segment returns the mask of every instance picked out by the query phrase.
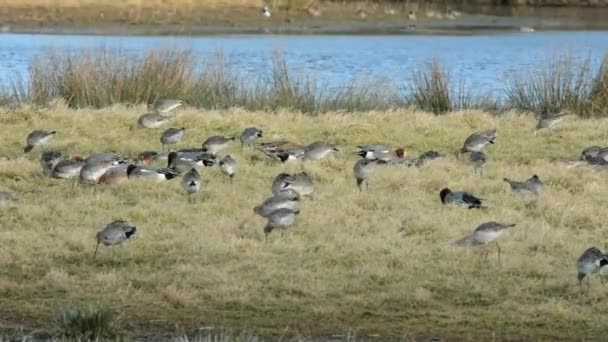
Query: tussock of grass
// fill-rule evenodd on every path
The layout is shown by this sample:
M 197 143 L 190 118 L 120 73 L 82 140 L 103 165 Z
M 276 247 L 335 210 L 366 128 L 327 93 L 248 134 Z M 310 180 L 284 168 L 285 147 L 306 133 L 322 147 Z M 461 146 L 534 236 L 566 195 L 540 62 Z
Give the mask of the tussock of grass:
M 178 148 L 198 145 L 211 134 L 234 135 L 250 125 L 264 129 L 265 140 L 288 139 L 305 144 L 321 139 L 338 143 L 341 152 L 325 161 L 288 164 L 267 163 L 264 155 L 235 145 L 227 151 L 240 163 L 240 170 L 232 184 L 215 168 L 203 170 L 204 187 L 197 204 L 189 204 L 177 180 L 152 186 L 142 181 L 115 186 L 73 187 L 68 182 L 42 177 L 37 152 L 22 156 L 25 135 L 37 127 L 58 130 L 49 147 L 74 155 L 87 155 L 94 151 L 112 151 L 131 156 L 148 149 L 160 149 L 159 130 L 128 130 L 130 126 L 145 109 L 143 105 L 132 109 L 118 106 L 102 110 L 71 110 L 56 108 L 35 112 L 26 109 L 0 116 L 5 138 L 0 150 L 0 182 L 0 190 L 18 193 L 16 205 L 2 208 L 0 238 L 0 324 L 11 325 L 10 317 L 22 317 L 29 327 L 52 329 L 53 315 L 48 305 L 56 299 L 77 304 L 104 303 L 129 320 L 130 333 L 160 333 L 182 329 L 189 332 L 202 326 L 251 328 L 258 334 L 315 336 L 355 329 L 357 334 L 460 337 L 473 336 L 476 341 L 502 337 L 590 338 L 603 336 L 608 309 L 602 300 L 606 290 L 593 278 L 590 296 L 580 295 L 574 265 L 581 252 L 592 245 L 603 247 L 604 219 L 602 212 L 608 187 L 604 173 L 585 168 L 561 169 L 549 161 L 556 157 L 577 157 L 588 144 L 607 145 L 608 120 L 567 118 L 556 130 L 561 135 L 533 134 L 536 121 L 531 117 L 511 113 L 498 117 L 474 110 L 443 116 L 405 110 L 310 116 L 291 111 L 251 112 L 238 109 L 216 111 L 178 110 L 171 126 L 189 128 Z M 304 169 L 316 182 L 315 199 L 301 202 L 301 214 L 282 239 L 277 233 L 264 243 L 264 220 L 253 215 L 252 208 L 270 195 L 270 182 L 280 171 L 295 172 Z M 433 148 L 449 156 L 418 168 L 378 167 L 367 192 L 359 193 L 352 175 L 356 144 L 381 143 L 405 147 L 411 156 Z M 490 219 L 518 225 L 500 240 L 503 263 L 497 264 L 494 246 L 469 250 L 451 248 L 447 245 Z M 483 178 L 474 175 L 472 165 L 455 157 L 465 138 L 475 130 L 497 128 L 498 140 L 487 149 L 488 161 Z M 96 260 L 91 259 L 97 231 L 110 221 L 122 218 L 138 226 L 137 236 L 119 247 L 101 247 Z M 446 208 L 440 203 L 438 191 L 445 186 L 470 191 L 488 200 L 486 211 Z M 502 178 L 523 179 L 537 173 L 547 186 L 539 199 L 518 199 L 508 189 Z M 483 251 L 491 252 L 485 261 Z
M 82 340 L 96 340 L 102 338 L 114 337 L 117 332 L 117 322 L 112 311 L 105 307 L 95 307 L 91 306 L 87 307 L 80 307 L 69 305 L 65 305 L 56 310 L 55 317 L 55 324 L 59 335 L 68 338 L 74 338 Z
M 509 79 L 506 90 L 507 100 L 507 105 L 511 108 L 523 111 L 535 112 L 538 116 L 555 114 L 565 110 L 569 110 L 581 116 L 589 116 L 588 108 L 589 98 L 593 77 L 588 62 L 576 64 L 569 55 L 561 55 L 553 59 L 548 65 L 537 70 L 526 70 L 524 74 L 517 75 L 513 78 Z

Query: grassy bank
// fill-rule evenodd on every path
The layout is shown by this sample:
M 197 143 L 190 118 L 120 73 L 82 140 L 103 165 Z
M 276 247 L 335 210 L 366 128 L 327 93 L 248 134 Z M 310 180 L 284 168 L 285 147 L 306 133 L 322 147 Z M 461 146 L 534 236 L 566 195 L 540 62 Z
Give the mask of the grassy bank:
M 67 304 L 106 306 L 119 315 L 123 333 L 135 335 L 191 332 L 202 327 L 238 327 L 258 334 L 315 336 L 351 330 L 359 335 L 468 337 L 476 340 L 533 337 L 537 339 L 599 338 L 606 329 L 605 288 L 594 278 L 589 296 L 580 294 L 574 265 L 579 254 L 590 245 L 604 246 L 601 236 L 606 229 L 602 214 L 608 188 L 604 174 L 587 168 L 561 169 L 549 161 L 555 157 L 577 157 L 586 145 L 607 145 L 608 119 L 567 119 L 558 129 L 559 135 L 533 134 L 534 118 L 511 113 L 498 117 L 473 110 L 442 116 L 404 110 L 347 115 L 336 113 L 314 117 L 295 112 L 203 111 L 188 109 L 178 112 L 171 126 L 188 128 L 181 147 L 196 146 L 212 134 L 234 135 L 252 124 L 264 129 L 266 140 L 284 138 L 305 144 L 321 139 L 338 143 L 342 151 L 329 160 L 284 165 L 265 162 L 265 156 L 236 146 L 229 150 L 242 167 L 232 185 L 216 168 L 203 171 L 206 182 L 198 204 L 189 204 L 177 181 L 155 186 L 134 182 L 116 186 L 78 187 L 42 176 L 37 153 L 22 156 L 23 141 L 29 130 L 42 128 L 58 130 L 50 147 L 76 156 L 109 149 L 132 157 L 144 149 L 159 149 L 159 131 L 139 130 L 131 132 L 128 128 L 146 108 L 116 106 L 101 110 L 71 110 L 59 107 L 41 111 L 22 109 L 0 115 L 5 141 L 0 147 L 0 190 L 18 193 L 17 203 L 1 209 L 0 254 L 0 325 L 56 332 L 57 309 Z M 272 234 L 268 243 L 264 243 L 263 220 L 254 216 L 251 209 L 270 194 L 270 182 L 277 173 L 303 169 L 316 181 L 315 200 L 304 200 L 295 226 L 283 236 Z M 352 175 L 355 145 L 364 143 L 384 143 L 404 147 L 412 156 L 433 148 L 449 156 L 418 168 L 378 168 L 367 192 L 359 193 Z M 494 245 L 476 250 L 453 249 L 447 245 L 489 219 L 518 224 L 511 233 L 501 237 L 502 263 L 497 263 Z M 498 142 L 488 149 L 489 162 L 483 178 L 474 175 L 470 165 L 454 156 L 472 130 L 498 128 Z M 97 229 L 120 217 L 138 225 L 137 237 L 120 248 L 102 248 L 96 260 L 92 260 Z M 471 191 L 487 199 L 488 210 L 481 211 L 442 207 L 437 191 L 446 186 Z M 547 188 L 538 199 L 520 200 L 510 192 L 502 177 L 522 179 L 538 173 Z M 482 251 L 490 251 L 488 259 L 482 258 Z
M 497 114 L 510 110 L 546 115 L 568 110 L 582 117 L 602 117 L 608 115 L 608 55 L 597 70 L 591 68 L 589 61 L 575 62 L 565 54 L 549 59 L 543 67 L 525 69 L 506 78 L 503 94 L 487 94 L 467 88 L 466 79 L 455 79 L 439 61 L 432 61 L 421 66 L 410 74 L 393 75 L 390 80 L 382 77 L 350 80 L 342 84 L 329 86 L 314 75 L 295 71 L 278 51 L 268 62 L 268 69 L 255 77 L 242 75 L 234 70 L 229 60 L 220 54 L 202 57 L 187 51 L 153 50 L 137 58 L 122 51 L 103 49 L 72 53 L 50 53 L 32 60 L 28 77 L 19 78 L 0 93 L 0 104 L 11 106 L 26 104 L 45 107 L 60 98 L 71 108 L 103 108 L 117 104 L 136 105 L 153 103 L 160 98 L 176 98 L 185 100 L 188 106 L 203 109 L 243 108 L 252 111 L 275 111 L 286 109 L 312 114 L 340 111 L 347 112 L 412 108 L 437 114 L 442 114 L 465 109 L 481 109 Z

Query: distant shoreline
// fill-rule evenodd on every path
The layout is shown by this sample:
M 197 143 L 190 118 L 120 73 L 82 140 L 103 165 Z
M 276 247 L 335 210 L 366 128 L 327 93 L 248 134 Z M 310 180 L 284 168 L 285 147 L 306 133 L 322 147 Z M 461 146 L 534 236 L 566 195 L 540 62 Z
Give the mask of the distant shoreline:
M 472 19 L 449 23 L 425 22 L 419 22 L 415 24 L 378 22 L 374 23 L 337 23 L 292 25 L 282 24 L 232 26 L 220 25 L 139 25 L 135 26 L 117 25 L 71 26 L 48 26 L 40 27 L 18 26 L 4 26 L 1 33 L 24 34 L 80 35 L 157 36 L 200 36 L 250 34 L 287 35 L 464 35 L 512 33 L 530 29 L 534 32 L 541 31 L 603 31 L 608 30 L 608 21 L 595 23 L 560 22 L 540 23 L 534 18 L 500 18 L 498 23 L 494 23 Z

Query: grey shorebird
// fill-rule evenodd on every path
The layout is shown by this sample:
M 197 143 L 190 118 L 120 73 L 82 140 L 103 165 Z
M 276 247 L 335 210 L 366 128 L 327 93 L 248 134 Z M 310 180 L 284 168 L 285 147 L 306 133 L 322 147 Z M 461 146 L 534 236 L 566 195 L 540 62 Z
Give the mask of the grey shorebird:
M 440 196 L 441 202 L 445 205 L 454 205 L 470 209 L 475 208 L 479 209 L 483 208 L 482 203 L 483 199 L 479 198 L 472 194 L 467 192 L 461 191 L 452 191 L 448 188 L 445 188 L 440 191 Z
M 235 159 L 229 155 L 224 156 L 219 162 L 219 166 L 221 171 L 230 178 L 231 182 L 232 181 L 238 169 L 238 165 Z
M 514 181 L 504 177 L 504 181 L 510 185 L 512 192 L 520 196 L 529 195 L 527 194 L 539 195 L 542 190 L 543 186 L 543 182 L 538 175 L 534 174 L 533 176 L 524 181 L 518 182 L 520 181 Z
M 264 228 L 265 238 L 267 242 L 268 236 L 273 230 L 277 229 L 281 229 L 281 236 L 283 236 L 285 230 L 289 227 L 295 223 L 296 216 L 300 214 L 300 211 L 296 209 L 283 208 L 276 210 L 266 217 L 268 221 Z
M 153 104 L 152 109 L 154 113 L 161 114 L 166 114 L 179 107 L 183 105 L 184 101 L 183 100 L 171 99 L 159 99 Z
M 369 186 L 369 180 L 375 168 L 376 160 L 368 159 L 360 159 L 353 165 L 353 173 L 355 177 L 357 186 L 361 192 L 362 190 L 362 185 L 365 181 L 366 189 L 367 190 Z
M 201 185 L 201 180 L 200 175 L 196 169 L 192 168 L 189 172 L 185 173 L 182 179 L 181 184 L 183 189 L 188 195 L 188 199 L 190 202 L 194 201 L 193 195 L 200 191 Z
M 583 279 L 587 278 L 587 292 L 589 292 L 590 286 L 590 277 L 594 274 L 599 273 L 602 268 L 608 264 L 608 256 L 595 247 L 591 247 L 583 252 L 583 253 L 577 260 L 576 267 L 577 265 L 577 277 L 579 284 L 582 290 L 582 283 Z M 600 275 L 600 280 L 603 285 L 604 282 Z
M 321 141 L 317 141 L 307 145 L 304 149 L 304 154 L 303 159 L 310 160 L 319 160 L 323 159 L 327 157 L 333 153 L 339 151 L 335 145 Z
M 57 178 L 69 180 L 70 179 L 77 179 L 79 176 L 82 169 L 86 163 L 82 158 L 77 156 L 70 159 L 63 160 L 55 165 L 52 171 L 52 177 Z
M 156 113 L 147 113 L 140 116 L 137 121 L 137 125 L 141 128 L 153 129 L 158 128 L 166 124 L 170 121 L 170 118 L 160 114 Z
M 554 127 L 566 116 L 570 114 L 569 112 L 563 112 L 559 113 L 552 113 L 540 115 L 539 119 L 535 128 L 535 135 L 539 130 L 546 129 L 548 130 L 550 134 L 554 133 Z
M 97 251 L 100 243 L 102 243 L 106 246 L 112 246 L 121 244 L 125 241 L 130 238 L 134 235 L 136 231 L 136 227 L 131 225 L 126 221 L 122 220 L 118 220 L 109 224 L 103 229 L 96 234 L 97 244 L 93 257 L 94 258 L 96 257 Z
M 239 138 L 241 143 L 241 148 L 245 145 L 252 145 L 256 143 L 258 139 L 263 137 L 263 132 L 262 130 L 255 127 L 246 127 L 242 132 Z
M 52 136 L 56 134 L 56 131 L 34 130 L 26 136 L 26 145 L 23 152 L 27 153 L 30 152 L 33 148 L 43 146 L 49 141 Z
M 465 141 L 461 149 L 461 153 L 473 152 L 477 152 L 481 151 L 489 144 L 494 144 L 497 136 L 496 128 L 491 130 L 487 130 L 476 132 L 470 135 Z
M 185 129 L 184 127 L 180 128 L 169 128 L 163 132 L 160 138 L 160 140 L 162 147 L 162 151 L 164 152 L 167 147 L 170 152 L 170 149 L 169 145 L 177 144 L 182 139 L 184 135 Z
M 193 168 L 199 170 L 205 167 L 210 167 L 216 164 L 217 160 L 216 156 L 207 152 L 203 152 L 202 149 L 192 149 L 188 150 L 181 150 L 174 152 L 169 153 L 167 161 L 168 161 L 168 168 L 178 170 L 182 172 L 185 172 Z
M 205 140 L 202 144 L 202 148 L 203 152 L 208 152 L 214 154 L 216 154 L 229 147 L 232 142 L 236 139 L 233 137 L 215 136 L 211 136 Z
M 157 168 L 157 167 L 129 164 L 126 171 L 128 179 L 140 179 L 151 180 L 157 182 L 162 182 L 170 180 L 176 178 L 179 174 L 174 170 L 166 168 Z
M 470 234 L 461 239 L 451 243 L 452 246 L 463 247 L 485 245 L 489 243 L 494 242 L 497 248 L 498 259 L 500 262 L 501 248 L 496 240 L 510 228 L 516 226 L 516 224 L 506 224 L 493 221 L 487 222 L 480 225 Z
M 56 151 L 46 151 L 42 153 L 40 160 L 40 164 L 42 168 L 44 176 L 51 176 L 53 172 L 54 167 L 61 161 L 66 157 L 60 152 Z
M 477 173 L 479 169 L 479 174 L 482 178 L 483 176 L 483 169 L 486 164 L 487 160 L 486 154 L 484 152 L 480 151 L 475 151 L 470 153 L 469 157 L 469 161 L 473 164 L 475 176 Z
M 267 217 L 274 212 L 280 209 L 288 209 L 297 210 L 297 205 L 299 201 L 299 195 L 294 192 L 285 192 L 279 195 L 275 195 L 267 199 L 259 205 L 254 207 L 253 212 L 263 217 Z
M 278 192 L 292 190 L 302 197 L 306 196 L 312 200 L 313 199 L 314 185 L 313 178 L 305 172 L 301 172 L 289 176 L 283 179 L 280 191 Z

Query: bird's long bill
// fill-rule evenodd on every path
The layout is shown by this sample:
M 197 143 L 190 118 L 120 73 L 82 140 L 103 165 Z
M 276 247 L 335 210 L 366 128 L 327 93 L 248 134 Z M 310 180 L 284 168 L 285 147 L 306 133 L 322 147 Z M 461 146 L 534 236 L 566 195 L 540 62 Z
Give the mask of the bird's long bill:
M 98 251 L 98 248 L 100 243 L 98 240 L 98 243 L 97 243 L 93 257 L 95 259 L 97 251 Z

